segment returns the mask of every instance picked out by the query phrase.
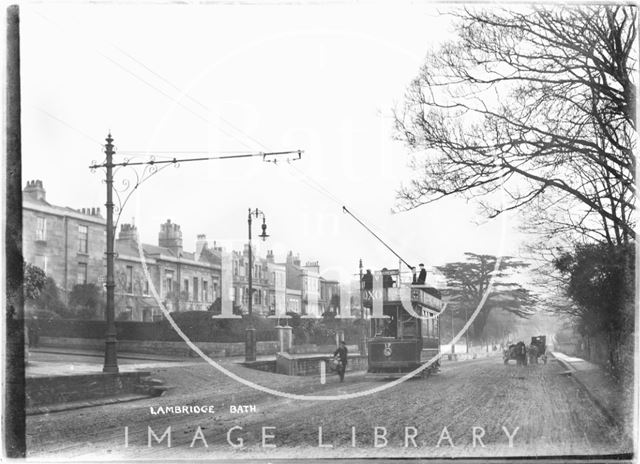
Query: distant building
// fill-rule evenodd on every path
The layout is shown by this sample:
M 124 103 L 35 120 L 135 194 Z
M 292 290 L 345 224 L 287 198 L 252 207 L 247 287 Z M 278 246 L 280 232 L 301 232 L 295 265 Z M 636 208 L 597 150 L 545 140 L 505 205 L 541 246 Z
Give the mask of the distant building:
M 252 310 L 257 314 L 268 315 L 269 311 L 269 278 L 267 260 L 256 255 L 254 248 L 252 256 L 252 287 L 253 291 Z M 249 265 L 248 254 L 249 251 L 247 243 L 242 253 L 235 251 L 232 252 L 234 300 L 235 304 L 241 307 L 244 314 L 248 312 L 249 295 L 248 282 Z
M 267 255 L 267 264 L 269 281 L 268 292 L 269 315 L 283 315 L 287 312 L 286 299 L 286 265 L 281 263 L 275 263 L 273 252 L 269 251 Z
M 155 320 L 163 317 L 160 308 L 151 290 L 152 285 L 162 304 L 170 311 L 206 311 L 220 294 L 221 262 L 219 254 L 207 247 L 205 235 L 199 235 L 195 252 L 185 252 L 182 247 L 182 233 L 179 225 L 167 220 L 161 227 L 158 238 L 158 245 L 143 244 L 139 245 L 136 227 L 130 224 L 123 224 L 116 242 L 116 249 L 118 256 L 115 266 L 116 296 L 116 317 L 120 319 L 143 321 Z M 146 276 L 140 255 L 141 249 L 150 280 Z
M 284 264 L 286 268 L 286 304 L 288 312 L 294 312 L 304 316 L 317 317 L 321 316 L 319 305 L 320 293 L 319 266 L 318 262 L 308 262 L 302 267 L 299 256 L 290 251 Z
M 168 221 L 161 225 L 157 246 L 146 244 L 140 246 L 136 227 L 131 224 L 122 224 L 114 245 L 117 254 L 114 264 L 115 296 L 115 308 L 116 318 L 140 321 L 150 321 L 161 317 L 161 311 L 153 293 L 153 289 L 169 311 L 206 310 L 220 294 L 220 255 L 213 250 L 207 249 L 205 236 L 198 236 L 197 253 L 187 252 L 182 249 L 182 234 L 179 226 Z M 28 181 L 23 191 L 23 253 L 25 261 L 40 267 L 48 276 L 54 279 L 60 291 L 62 300 L 67 304 L 69 295 L 76 284 L 96 284 L 103 292 L 106 281 L 106 220 L 101 216 L 100 208 L 83 208 L 79 210 L 52 205 L 46 201 L 46 192 L 41 180 Z M 143 261 L 145 262 L 150 280 L 144 270 Z
M 340 282 L 335 280 L 330 280 L 320 277 L 320 298 L 319 302 L 321 315 L 328 312 L 340 313 Z
M 319 265 L 317 261 L 313 262 L 308 262 L 301 268 L 302 286 L 302 314 L 311 317 L 319 317 L 322 315 L 319 304 L 320 300 L 320 274 Z
M 287 256 L 284 264 L 286 272 L 286 288 L 285 292 L 286 298 L 286 304 L 287 312 L 302 314 L 302 282 L 301 275 L 300 260 L 298 255 L 294 256 L 292 252 L 290 251 Z
M 137 229 L 134 224 L 122 224 L 114 243 L 116 254 L 114 266 L 116 318 L 121 320 L 152 321 L 163 317 L 157 297 L 169 311 L 206 311 L 221 294 L 221 248 L 207 246 L 206 235 L 198 235 L 195 252 L 184 251 L 180 226 L 168 220 L 160 226 L 157 245 L 140 243 Z M 25 261 L 38 266 L 55 280 L 64 302 L 68 303 L 69 295 L 76 284 L 96 284 L 103 292 L 106 281 L 106 221 L 97 207 L 77 210 L 48 204 L 42 180 L 28 181 L 23 191 L 23 253 Z M 276 263 L 272 251 L 265 258 L 253 255 L 252 269 L 248 268 L 248 244 L 242 252 L 236 251 L 231 252 L 233 301 L 244 313 L 248 312 L 248 274 L 252 273 L 252 307 L 255 314 L 269 315 L 290 312 L 318 318 L 335 303 L 334 295 L 339 293 L 338 282 L 321 279 L 318 262 L 308 262 L 302 267 L 299 256 L 289 252 L 285 263 Z
M 25 261 L 41 268 L 46 274 L 54 279 L 60 291 L 62 300 L 67 304 L 69 294 L 76 284 L 92 283 L 102 287 L 106 273 L 106 221 L 101 215 L 99 207 L 83 208 L 78 210 L 53 205 L 47 202 L 45 189 L 41 180 L 28 181 L 23 191 L 22 211 L 23 231 L 23 255 Z

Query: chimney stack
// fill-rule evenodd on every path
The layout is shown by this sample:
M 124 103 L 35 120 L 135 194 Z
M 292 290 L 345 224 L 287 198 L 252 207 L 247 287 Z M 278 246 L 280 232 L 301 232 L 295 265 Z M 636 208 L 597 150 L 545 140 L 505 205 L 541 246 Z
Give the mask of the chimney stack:
M 206 235 L 204 234 L 199 234 L 197 235 L 196 246 L 196 259 L 197 261 L 200 257 L 203 250 L 208 248 L 207 244 Z
M 23 194 L 33 200 L 40 201 L 46 201 L 46 192 L 44 188 L 41 180 L 33 180 L 31 181 L 27 181 L 27 185 L 23 190 Z
M 178 224 L 172 223 L 169 218 L 164 224 L 161 224 L 161 228 L 158 240 L 158 246 L 168 248 L 177 256 L 183 251 L 182 238 L 182 233 Z
M 132 244 L 137 244 L 138 240 L 138 235 L 136 226 L 132 224 L 122 224 L 118 237 L 118 241 L 124 241 L 129 242 Z

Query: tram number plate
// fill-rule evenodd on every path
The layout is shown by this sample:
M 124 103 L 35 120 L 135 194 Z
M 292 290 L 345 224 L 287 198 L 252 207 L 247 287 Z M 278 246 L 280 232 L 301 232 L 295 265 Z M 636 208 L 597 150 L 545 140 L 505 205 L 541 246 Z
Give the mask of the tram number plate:
M 385 357 L 390 357 L 392 353 L 392 350 L 391 343 L 385 343 L 385 347 L 384 348 L 383 353 Z

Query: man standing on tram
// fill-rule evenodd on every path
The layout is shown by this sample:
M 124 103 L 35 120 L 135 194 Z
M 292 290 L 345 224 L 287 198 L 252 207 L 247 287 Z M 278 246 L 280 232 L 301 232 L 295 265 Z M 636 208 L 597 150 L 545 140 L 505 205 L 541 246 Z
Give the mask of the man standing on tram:
M 415 268 L 412 268 L 413 272 L 413 284 L 420 285 L 424 285 L 426 281 L 426 274 L 427 276 L 426 270 L 423 263 L 420 263 L 419 266 L 420 267 L 420 271 L 417 277 L 416 279 L 416 277 Z

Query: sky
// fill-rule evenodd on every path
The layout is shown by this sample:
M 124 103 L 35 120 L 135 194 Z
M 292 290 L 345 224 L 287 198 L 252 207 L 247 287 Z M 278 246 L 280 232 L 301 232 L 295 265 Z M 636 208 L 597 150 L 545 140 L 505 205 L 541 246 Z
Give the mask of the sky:
M 104 172 L 90 172 L 89 164 L 104 161 L 103 140 L 110 131 L 116 142 L 116 161 L 153 154 L 158 159 L 304 149 L 301 160 L 267 164 L 259 158 L 184 163 L 166 168 L 141 184 L 124 208 L 120 222 L 135 222 L 144 243 L 156 243 L 160 225 L 168 219 L 181 225 L 185 250 L 194 251 L 197 234 L 206 234 L 208 241 L 239 249 L 246 240 L 248 207 L 264 211 L 270 237 L 265 243 L 256 243 L 261 254 L 272 248 L 280 261 L 290 249 L 299 254 L 302 261 L 319 261 L 322 275 L 343 280 L 357 272 L 360 257 L 366 268 L 398 267 L 398 259 L 341 208 L 345 205 L 408 262 L 429 267 L 463 259 L 463 252 L 517 255 L 521 241 L 514 216 L 485 222 L 474 205 L 456 197 L 392 215 L 397 189 L 411 178 L 408 148 L 393 139 L 392 109 L 402 103 L 404 92 L 422 64 L 426 53 L 453 37 L 453 28 L 444 4 L 380 4 L 376 3 L 288 4 L 211 3 L 200 5 L 190 4 L 136 4 L 38 3 L 21 5 L 22 140 L 23 180 L 42 179 L 49 203 L 76 208 L 100 206 L 104 212 L 105 195 Z M 116 172 L 116 186 L 136 177 L 131 167 Z M 254 237 L 260 233 L 259 221 L 254 223 Z

